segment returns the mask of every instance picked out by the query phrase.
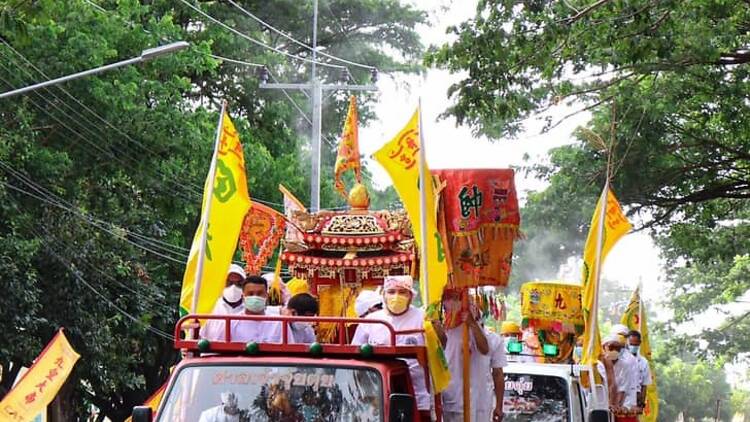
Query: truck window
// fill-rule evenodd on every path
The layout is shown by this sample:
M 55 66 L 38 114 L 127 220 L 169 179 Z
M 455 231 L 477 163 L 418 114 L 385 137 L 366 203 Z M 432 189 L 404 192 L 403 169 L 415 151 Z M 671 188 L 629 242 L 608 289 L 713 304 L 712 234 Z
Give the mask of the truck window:
M 381 376 L 377 371 L 366 368 L 293 366 L 218 365 L 202 366 L 183 367 L 165 398 L 164 405 L 158 415 L 157 421 L 194 422 L 205 422 L 224 421 L 224 414 L 239 415 L 239 421 L 307 422 L 328 421 L 383 421 L 382 384 Z M 222 397 L 228 397 L 231 392 L 237 400 L 237 406 L 226 409 L 222 402 Z
M 568 422 L 570 410 L 567 380 L 559 377 L 540 375 L 505 373 L 505 392 L 503 405 L 504 417 L 504 422 L 518 421 L 523 422 Z

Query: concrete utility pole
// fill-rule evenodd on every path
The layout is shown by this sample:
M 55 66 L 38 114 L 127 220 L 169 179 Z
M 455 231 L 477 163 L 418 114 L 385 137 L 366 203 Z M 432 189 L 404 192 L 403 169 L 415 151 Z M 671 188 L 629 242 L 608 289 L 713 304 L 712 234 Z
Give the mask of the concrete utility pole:
M 311 154 L 311 198 L 310 211 L 315 212 L 320 210 L 320 184 L 321 140 L 322 112 L 323 92 L 343 90 L 350 91 L 376 91 L 377 87 L 373 84 L 367 85 L 333 84 L 323 84 L 316 74 L 317 44 L 318 0 L 313 0 L 314 4 L 313 19 L 312 50 L 311 79 L 309 83 L 267 83 L 268 74 L 266 69 L 261 75 L 260 88 L 285 90 L 290 89 L 300 90 L 308 92 L 311 102 L 312 113 Z M 376 80 L 377 73 L 372 71 L 372 83 Z

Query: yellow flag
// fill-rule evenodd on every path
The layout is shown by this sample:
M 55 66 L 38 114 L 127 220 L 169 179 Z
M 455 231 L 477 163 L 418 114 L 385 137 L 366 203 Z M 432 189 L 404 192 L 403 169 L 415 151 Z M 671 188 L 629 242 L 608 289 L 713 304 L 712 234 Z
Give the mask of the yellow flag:
M 26 422 L 34 419 L 40 412 L 44 411 L 49 404 L 55 397 L 71 372 L 79 356 L 69 343 L 61 328 L 22 378 L 0 402 L 0 420 L 10 422 Z
M 344 172 L 351 169 L 355 170 L 355 176 L 358 183 L 361 183 L 361 167 L 358 140 L 358 116 L 355 96 L 351 96 L 348 111 L 343 130 L 341 141 L 338 149 L 334 172 L 335 172 L 335 188 L 342 196 L 347 197 L 346 190 L 341 177 Z
M 192 244 L 188 261 L 184 275 L 180 300 L 180 314 L 184 315 L 191 310 L 198 257 L 201 245 L 201 227 L 208 218 L 208 233 L 206 241 L 205 256 L 200 294 L 196 306 L 196 313 L 210 313 L 224 286 L 227 273 L 237 246 L 238 239 L 243 220 L 251 205 L 247 184 L 244 156 L 238 133 L 228 115 L 224 114 L 222 120 L 222 131 L 220 135 L 216 159 L 216 168 L 214 180 L 207 180 L 205 185 L 200 223 Z M 208 182 L 214 184 L 210 214 L 206 216 Z
M 611 189 L 605 188 L 597 203 L 592 219 L 591 225 L 584 248 L 584 260 L 582 276 L 582 286 L 583 290 L 582 305 L 585 324 L 582 363 L 587 365 L 596 363 L 601 352 L 601 343 L 596 313 L 598 304 L 597 298 L 598 294 L 599 272 L 606 256 L 619 239 L 633 228 L 624 214 L 620 205 Z M 602 200 L 605 194 L 607 195 L 606 207 L 604 211 L 604 227 L 601 226 Z M 599 260 L 597 264 L 597 248 L 601 244 L 601 250 L 599 254 Z M 603 236 L 599 243 L 599 235 L 600 231 Z
M 449 385 L 451 378 L 450 370 L 442 347 L 436 332 L 432 324 L 429 320 L 424 320 L 424 326 L 425 340 L 428 356 L 427 355 L 430 375 L 435 392 L 439 393 L 445 390 Z
M 652 379 L 652 384 L 647 386 L 646 395 L 646 405 L 644 409 L 644 413 L 639 417 L 642 422 L 656 422 L 658 415 L 658 394 L 656 382 L 656 375 L 652 359 L 652 353 L 650 345 L 648 329 L 645 310 L 641 301 L 639 288 L 636 288 L 632 295 L 628 306 L 621 319 L 621 324 L 625 325 L 631 330 L 638 330 L 641 334 L 641 343 L 639 353 L 648 361 Z
M 424 305 L 434 305 L 440 301 L 443 289 L 447 281 L 448 270 L 443 247 L 442 239 L 438 231 L 436 220 L 435 195 L 432 180 L 425 184 L 426 204 L 426 227 L 422 228 L 420 221 L 419 160 L 420 137 L 419 128 L 419 111 L 417 110 L 403 129 L 389 142 L 372 155 L 385 169 L 389 174 L 407 212 L 410 220 L 417 245 L 421 247 L 421 231 L 426 229 L 428 242 L 427 271 L 429 275 L 429 297 L 423 299 Z M 425 274 L 420 274 L 420 285 L 424 286 Z M 426 174 L 431 174 L 426 167 Z

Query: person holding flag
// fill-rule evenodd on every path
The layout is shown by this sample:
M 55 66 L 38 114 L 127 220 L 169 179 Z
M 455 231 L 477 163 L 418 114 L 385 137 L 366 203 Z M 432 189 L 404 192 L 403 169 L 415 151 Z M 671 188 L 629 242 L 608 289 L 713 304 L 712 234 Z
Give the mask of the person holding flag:
M 638 370 L 638 390 L 637 401 L 639 407 L 645 407 L 646 393 L 648 386 L 652 384 L 652 379 L 651 372 L 648 361 L 643 356 L 639 355 L 639 351 L 642 341 L 641 333 L 636 330 L 631 330 L 628 335 L 628 349 L 632 355 L 636 358 Z
M 648 327 L 645 314 L 645 307 L 640 298 L 640 285 L 633 293 L 629 304 L 621 319 L 621 324 L 629 329 L 628 337 L 629 351 L 638 358 L 640 385 L 640 391 L 638 395 L 638 404 L 643 410 L 641 417 L 641 422 L 653 422 L 657 420 L 659 403 L 655 376 L 651 362 L 651 351 L 648 333 Z

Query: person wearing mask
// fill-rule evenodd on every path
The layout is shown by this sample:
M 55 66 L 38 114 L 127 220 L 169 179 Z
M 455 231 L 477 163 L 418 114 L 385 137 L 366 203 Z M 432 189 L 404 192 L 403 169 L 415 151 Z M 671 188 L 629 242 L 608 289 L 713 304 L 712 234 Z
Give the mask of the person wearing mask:
M 442 392 L 443 418 L 444 422 L 463 422 L 463 385 L 464 381 L 463 366 L 463 335 L 465 325 L 469 330 L 470 372 L 471 422 L 490 420 L 490 406 L 492 401 L 491 397 L 483 397 L 484 403 L 480 403 L 480 396 L 487 396 L 490 370 L 490 348 L 486 334 L 477 319 L 481 317 L 476 307 L 472 303 L 471 311 L 465 310 L 461 311 L 461 292 L 453 289 L 445 289 L 442 300 L 446 314 L 460 315 L 458 324 L 444 330 L 440 325 L 434 324 L 439 337 L 445 339 L 445 355 L 451 375 L 450 382 L 446 390 Z
M 641 372 L 637 358 L 627 359 L 632 362 L 631 369 L 632 373 L 631 376 L 635 381 L 632 386 L 633 391 L 629 392 L 628 396 L 634 397 L 634 403 L 632 407 L 637 406 L 638 400 L 638 394 L 640 387 Z M 627 353 L 629 358 L 633 357 L 628 351 L 628 340 L 630 329 L 626 326 L 622 324 L 616 324 L 612 326 L 611 332 L 620 336 L 623 340 L 623 353 Z
M 383 299 L 384 309 L 369 314 L 365 319 L 384 321 L 391 324 L 396 331 L 423 329 L 424 314 L 422 310 L 411 305 L 414 293 L 413 286 L 413 279 L 408 276 L 387 276 L 384 281 L 383 290 Z M 431 397 L 427 390 L 424 368 L 420 365 L 416 359 L 406 359 L 414 387 L 420 421 L 430 421 Z M 352 341 L 353 345 L 371 344 L 376 346 L 383 345 L 390 345 L 390 332 L 384 325 L 368 323 L 360 323 L 356 330 Z M 424 336 L 420 334 L 396 335 L 396 345 L 425 345 Z
M 231 332 L 231 338 L 233 342 L 281 343 L 282 323 L 279 321 L 258 321 L 236 320 L 232 321 Z M 263 277 L 257 276 L 248 276 L 242 284 L 243 295 L 244 315 L 265 315 L 267 295 L 267 281 Z
M 599 373 L 608 381 L 610 396 L 610 406 L 616 409 L 621 409 L 632 410 L 637 406 L 636 399 L 635 388 L 637 381 L 636 373 L 633 369 L 636 367 L 636 362 L 632 355 L 625 348 L 625 341 L 624 337 L 616 333 L 612 333 L 604 339 L 602 345 L 604 352 L 603 358 L 609 362 L 599 362 L 598 367 Z M 614 379 L 607 377 L 607 364 L 611 365 Z M 616 422 L 630 422 L 630 418 L 616 417 Z
M 211 313 L 213 315 L 228 315 L 239 314 L 243 312 L 242 301 L 242 290 L 241 285 L 245 278 L 245 272 L 242 267 L 236 264 L 231 264 L 226 278 L 225 287 L 220 298 L 217 301 Z M 221 320 L 207 320 L 199 332 L 200 337 L 213 341 L 226 341 L 225 322 Z
M 308 293 L 300 293 L 291 297 L 286 306 L 282 311 L 282 314 L 290 316 L 298 316 L 313 317 L 318 315 L 319 311 L 319 307 L 318 300 L 313 296 Z M 294 342 L 296 343 L 313 344 L 316 340 L 316 335 L 312 322 L 295 321 L 290 323 L 290 328 Z
M 642 408 L 645 407 L 646 390 L 648 386 L 652 384 L 652 378 L 649 364 L 646 358 L 640 354 L 641 336 L 640 332 L 636 330 L 631 330 L 628 334 L 628 349 L 632 355 L 636 358 L 638 366 L 638 389 L 637 400 L 638 406 Z

